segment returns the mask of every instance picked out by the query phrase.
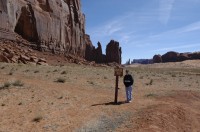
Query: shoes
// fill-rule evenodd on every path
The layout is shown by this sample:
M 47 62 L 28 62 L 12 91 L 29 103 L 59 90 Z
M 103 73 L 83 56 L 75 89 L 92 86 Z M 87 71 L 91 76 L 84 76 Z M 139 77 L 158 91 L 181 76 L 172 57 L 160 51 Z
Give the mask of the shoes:
M 127 103 L 131 103 L 131 101 L 124 101 Z

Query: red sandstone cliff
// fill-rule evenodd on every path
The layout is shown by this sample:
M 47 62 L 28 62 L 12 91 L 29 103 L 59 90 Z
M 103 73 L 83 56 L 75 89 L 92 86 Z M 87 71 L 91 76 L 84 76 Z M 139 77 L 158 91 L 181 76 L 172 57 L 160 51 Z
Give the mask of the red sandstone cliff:
M 2 32 L 15 32 L 21 35 L 25 39 L 29 41 L 34 43 L 36 47 L 40 48 L 49 49 L 55 51 L 68 53 L 84 57 L 85 53 L 84 48 L 85 39 L 84 41 L 85 29 L 85 17 L 83 13 L 82 15 L 80 4 L 80 0 L 0 0 L 0 29 L 1 31 L 0 37 L 3 38 L 7 37 Z
M 97 63 L 104 63 L 115 62 L 121 65 L 121 49 L 118 42 L 112 41 L 107 47 L 106 51 L 106 55 L 103 55 L 101 45 L 99 42 L 97 48 L 94 47 L 90 39 L 90 36 L 85 34 L 85 16 L 81 11 L 81 7 L 80 0 L 0 0 L 0 38 L 12 40 L 16 40 L 16 34 L 21 35 L 25 39 L 32 43 L 30 47 L 43 51 L 49 51 L 53 53 L 62 53 L 66 55 L 66 56 L 71 55 L 78 57 L 81 57 L 89 61 L 94 61 Z

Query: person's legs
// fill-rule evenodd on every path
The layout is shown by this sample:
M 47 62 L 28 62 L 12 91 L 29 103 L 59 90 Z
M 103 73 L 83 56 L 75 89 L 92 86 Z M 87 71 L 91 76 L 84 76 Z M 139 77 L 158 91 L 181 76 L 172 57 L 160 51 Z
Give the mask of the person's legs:
M 129 101 L 128 94 L 128 87 L 125 88 L 126 92 L 126 101 L 128 102 Z
M 128 88 L 128 101 L 130 102 L 132 99 L 132 87 L 130 85 Z

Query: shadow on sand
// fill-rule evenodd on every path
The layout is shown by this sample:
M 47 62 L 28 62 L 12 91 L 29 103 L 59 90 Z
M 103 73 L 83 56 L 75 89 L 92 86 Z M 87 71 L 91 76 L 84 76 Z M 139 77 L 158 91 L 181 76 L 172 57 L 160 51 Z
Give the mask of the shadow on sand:
M 90 105 L 93 106 L 106 105 L 120 105 L 128 103 L 125 101 L 120 101 L 116 103 L 114 102 L 110 102 L 106 103 L 96 104 Z

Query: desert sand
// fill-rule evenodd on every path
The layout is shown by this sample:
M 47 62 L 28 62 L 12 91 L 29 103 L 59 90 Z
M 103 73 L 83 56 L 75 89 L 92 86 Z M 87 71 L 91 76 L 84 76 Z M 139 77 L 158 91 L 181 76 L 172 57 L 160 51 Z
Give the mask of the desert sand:
M 77 132 L 94 131 L 98 131 L 102 132 L 107 131 L 124 131 L 128 132 L 134 131 L 141 132 L 145 131 L 150 132 L 168 131 L 187 132 L 200 132 L 200 60 L 192 60 L 183 62 L 146 65 L 133 65 L 123 69 L 129 69 L 134 77 L 133 101 L 130 103 L 125 103 L 125 89 L 121 77 L 119 81 L 119 90 L 118 105 L 113 105 L 115 85 L 114 67 L 96 67 L 72 64 L 68 64 L 59 66 L 41 66 L 18 64 L 14 64 L 0 63 L 0 132 L 68 132 L 73 131 Z

